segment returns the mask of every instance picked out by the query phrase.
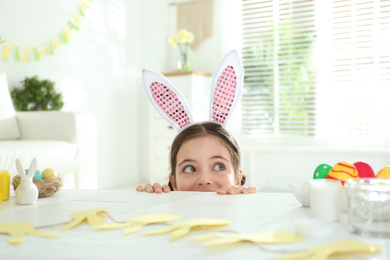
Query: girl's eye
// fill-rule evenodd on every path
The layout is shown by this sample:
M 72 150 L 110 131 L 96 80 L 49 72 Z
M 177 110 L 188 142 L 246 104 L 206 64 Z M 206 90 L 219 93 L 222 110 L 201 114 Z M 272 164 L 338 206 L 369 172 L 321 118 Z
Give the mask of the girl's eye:
M 194 167 L 190 165 L 188 166 L 186 166 L 183 171 L 185 173 L 191 173 L 196 171 L 195 167 Z
M 225 170 L 225 166 L 221 163 L 217 163 L 213 168 L 213 170 L 217 171 L 221 171 Z

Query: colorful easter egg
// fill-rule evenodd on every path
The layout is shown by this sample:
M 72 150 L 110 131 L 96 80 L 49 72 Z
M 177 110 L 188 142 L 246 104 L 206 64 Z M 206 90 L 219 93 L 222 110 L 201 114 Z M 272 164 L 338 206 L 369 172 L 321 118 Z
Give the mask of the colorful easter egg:
M 374 178 L 375 176 L 375 174 L 372 168 L 368 163 L 361 161 L 354 163 L 354 165 L 356 168 L 358 172 L 359 178 Z
M 327 176 L 328 179 L 336 179 L 342 181 L 342 184 L 344 188 L 344 182 L 351 178 L 358 178 L 358 172 L 355 166 L 352 164 L 348 162 L 343 161 L 336 164 L 329 172 Z
M 36 171 L 34 175 L 33 179 L 43 179 L 43 175 L 41 171 L 37 170 Z M 25 174 L 27 174 L 28 170 L 27 168 L 25 171 Z
M 43 170 L 42 175 L 43 173 L 43 178 L 46 179 L 57 177 L 57 175 L 54 169 L 50 168 L 45 168 L 47 169 Z
M 386 166 L 377 173 L 376 178 L 381 178 L 390 179 L 390 166 Z
M 327 177 L 329 171 L 331 170 L 332 166 L 328 164 L 320 164 L 315 170 L 313 177 L 313 179 L 323 179 Z

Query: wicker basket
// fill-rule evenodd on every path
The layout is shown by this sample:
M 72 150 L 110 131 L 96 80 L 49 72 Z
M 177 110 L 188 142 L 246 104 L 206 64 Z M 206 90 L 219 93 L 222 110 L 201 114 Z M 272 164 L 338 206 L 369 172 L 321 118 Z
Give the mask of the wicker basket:
M 63 179 L 60 177 L 53 177 L 55 178 L 43 179 L 33 179 L 33 183 L 38 187 L 39 195 L 38 197 L 41 198 L 48 197 L 59 191 L 63 184 Z M 16 189 L 20 183 L 20 176 L 16 175 L 13 179 L 13 185 L 15 191 Z

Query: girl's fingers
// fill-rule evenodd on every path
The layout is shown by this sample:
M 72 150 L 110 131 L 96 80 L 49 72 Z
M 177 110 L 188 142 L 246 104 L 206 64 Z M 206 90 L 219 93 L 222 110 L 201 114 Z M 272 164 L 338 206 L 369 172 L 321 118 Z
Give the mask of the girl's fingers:
M 217 194 L 223 195 L 227 194 L 225 187 L 225 186 L 221 188 L 216 191 Z
M 243 193 L 241 194 L 254 193 L 258 192 L 257 188 L 256 187 L 238 186 L 230 185 L 232 186 L 224 186 L 215 192 L 218 194 L 224 195 L 227 194 L 231 195 L 238 194 Z
M 138 185 L 140 186 L 137 186 L 136 191 L 143 192 L 144 190 L 143 186 L 142 185 Z
M 231 186 L 228 190 L 228 194 L 233 195 L 235 194 L 242 193 L 242 191 L 244 186 Z
M 158 183 L 154 183 L 153 186 L 154 192 L 157 193 L 162 193 L 162 189 L 160 184 Z
M 168 185 L 164 184 L 162 187 L 162 191 L 165 193 L 169 193 L 171 191 Z
M 222 187 L 218 190 L 215 192 L 218 194 L 224 195 L 227 194 L 231 194 L 230 192 L 231 186 L 224 186 Z
M 142 185 L 137 186 L 136 190 L 140 192 L 144 191 L 148 193 L 168 193 L 171 191 L 168 185 L 166 184 L 165 183 L 162 187 L 159 183 L 154 183 L 153 185 L 149 184 L 146 184 L 144 188 Z
M 145 191 L 149 193 L 153 193 L 154 191 L 154 189 L 151 184 L 147 184 L 146 186 L 145 184 Z

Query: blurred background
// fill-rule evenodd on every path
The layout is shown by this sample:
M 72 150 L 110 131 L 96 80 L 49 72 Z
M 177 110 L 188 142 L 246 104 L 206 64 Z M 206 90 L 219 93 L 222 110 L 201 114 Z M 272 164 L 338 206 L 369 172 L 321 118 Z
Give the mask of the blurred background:
M 222 57 L 233 48 L 239 50 L 245 69 L 245 89 L 239 106 L 229 126 L 241 141 L 245 156 L 245 170 L 249 184 L 268 191 L 288 191 L 288 184 L 312 178 L 315 168 L 322 163 L 333 165 L 342 161 L 367 161 L 376 172 L 390 164 L 390 104 L 388 100 L 390 89 L 390 5 L 388 1 L 368 0 L 311 1 L 307 0 L 188 0 L 114 0 L 110 1 L 42 0 L 0 1 L 0 72 L 6 72 L 10 91 L 26 77 L 36 76 L 54 81 L 64 97 L 63 111 L 89 111 L 96 115 L 98 138 L 97 187 L 103 188 L 132 187 L 137 184 L 167 180 L 169 145 L 175 133 L 154 111 L 144 92 L 141 72 L 144 67 L 163 73 L 182 90 L 201 120 L 207 119 L 209 94 L 212 75 Z M 168 42 L 175 36 L 179 37 L 182 30 L 192 34 L 186 50 L 189 67 L 184 67 L 179 43 Z M 46 54 L 38 60 L 36 54 L 50 42 L 55 42 L 58 37 L 60 44 L 55 50 L 46 49 Z M 15 56 L 17 45 L 22 61 Z M 9 49 L 9 55 L 3 55 Z

